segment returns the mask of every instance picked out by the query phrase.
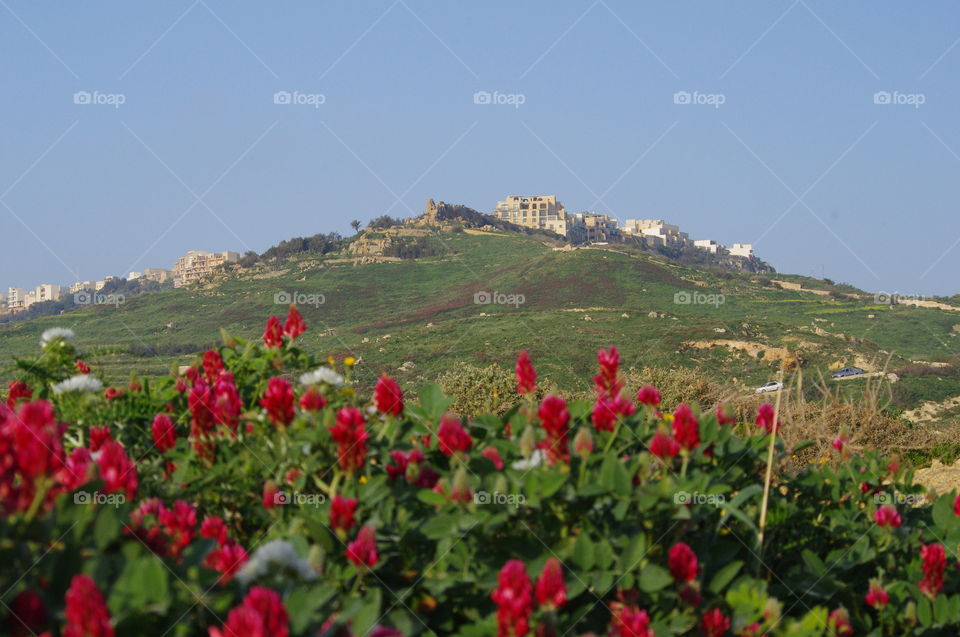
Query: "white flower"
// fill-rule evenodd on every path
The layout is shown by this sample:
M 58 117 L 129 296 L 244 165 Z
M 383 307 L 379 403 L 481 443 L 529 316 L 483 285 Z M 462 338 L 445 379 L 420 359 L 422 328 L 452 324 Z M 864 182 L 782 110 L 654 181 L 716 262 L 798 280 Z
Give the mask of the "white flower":
M 344 380 L 342 376 L 331 369 L 327 367 L 321 367 L 313 371 L 304 374 L 300 376 L 300 384 L 306 386 L 321 383 L 326 383 L 330 385 L 338 387 L 344 385 Z
M 518 470 L 527 470 L 538 466 L 542 463 L 544 456 L 543 451 L 537 448 L 528 459 L 519 460 L 511 464 L 511 468 Z
M 59 395 L 65 392 L 76 391 L 84 391 L 99 392 L 102 388 L 102 384 L 100 380 L 88 374 L 79 374 L 59 383 L 55 384 L 52 388 L 54 393 Z
M 54 327 L 46 330 L 42 333 L 41 340 L 41 345 L 45 346 L 52 341 L 59 338 L 65 340 L 69 340 L 74 337 L 74 333 L 70 328 Z
M 292 544 L 285 540 L 278 539 L 269 542 L 257 548 L 253 554 L 237 575 L 237 579 L 245 586 L 250 582 L 273 572 L 280 572 L 284 574 L 294 574 L 302 580 L 311 580 L 316 577 L 316 573 L 309 563 L 298 556 Z

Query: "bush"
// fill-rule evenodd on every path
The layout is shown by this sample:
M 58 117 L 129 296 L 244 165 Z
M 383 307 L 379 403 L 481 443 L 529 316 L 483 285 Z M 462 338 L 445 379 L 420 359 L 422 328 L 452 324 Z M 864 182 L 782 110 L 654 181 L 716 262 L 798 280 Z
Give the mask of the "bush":
M 624 391 L 616 351 L 600 352 L 596 403 L 527 394 L 505 412 L 464 419 L 449 412 L 455 401 L 435 385 L 422 388 L 417 403 L 407 404 L 394 380 L 380 379 L 372 400 L 357 393 L 351 381 L 352 359 L 321 366 L 295 344 L 303 325 L 294 311 L 284 324 L 272 317 L 261 344 L 227 335 L 223 346 L 206 352 L 184 376 L 103 389 L 65 331 L 47 332 L 39 357 L 16 362 L 21 375 L 0 412 L 0 580 L 8 633 L 68 630 L 65 634 L 284 635 L 662 635 L 954 635 L 960 622 L 960 577 L 946 559 L 960 541 L 953 495 L 927 496 L 898 464 L 840 438 L 831 461 L 785 471 L 804 443 L 790 444 L 792 416 L 785 410 L 776 436 L 773 409 L 761 405 L 758 426 L 680 404 L 672 413 L 660 411 L 652 391 L 639 403 Z M 507 385 L 502 371 L 466 369 L 462 381 Z M 767 514 L 762 516 L 770 449 L 773 463 Z

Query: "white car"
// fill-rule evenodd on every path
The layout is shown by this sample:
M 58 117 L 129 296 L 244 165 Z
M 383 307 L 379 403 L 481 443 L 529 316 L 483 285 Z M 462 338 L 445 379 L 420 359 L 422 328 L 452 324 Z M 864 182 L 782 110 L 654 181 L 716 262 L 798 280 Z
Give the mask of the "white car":
M 760 394 L 762 393 L 775 392 L 783 389 L 783 383 L 775 381 L 771 381 L 755 389 L 755 393 Z

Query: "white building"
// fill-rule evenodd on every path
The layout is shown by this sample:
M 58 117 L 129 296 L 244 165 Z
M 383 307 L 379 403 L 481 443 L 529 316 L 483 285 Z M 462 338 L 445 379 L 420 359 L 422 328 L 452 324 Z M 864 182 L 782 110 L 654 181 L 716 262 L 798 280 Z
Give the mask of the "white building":
M 658 244 L 669 247 L 683 247 L 691 244 L 688 234 L 680 231 L 678 225 L 668 224 L 663 220 L 639 219 L 627 219 L 622 231 L 627 234 L 638 235 L 649 239 Z
M 142 277 L 144 275 L 140 272 L 134 271 L 132 271 L 127 275 L 127 280 L 131 280 L 130 281 L 138 279 Z
M 93 290 L 95 286 L 95 282 L 87 280 L 89 281 L 78 282 L 72 284 L 69 288 L 69 293 L 75 293 L 84 290 Z
M 15 287 L 9 287 L 7 294 L 7 306 L 9 310 L 14 311 L 25 309 L 26 293 L 24 289 Z
M 694 240 L 694 246 L 698 248 L 714 254 L 724 254 L 726 251 L 726 247 L 711 239 Z
M 62 289 L 60 285 L 54 284 L 40 284 L 35 290 L 35 294 L 36 302 L 52 301 L 56 301 L 60 299 Z
M 730 250 L 730 254 L 735 256 L 739 256 L 748 258 L 752 258 L 754 255 L 752 247 L 752 244 L 738 243 L 734 243 Z
M 95 282 L 94 286 L 94 290 L 97 291 L 101 290 L 107 283 L 116 279 L 116 276 L 108 276 L 101 280 Z

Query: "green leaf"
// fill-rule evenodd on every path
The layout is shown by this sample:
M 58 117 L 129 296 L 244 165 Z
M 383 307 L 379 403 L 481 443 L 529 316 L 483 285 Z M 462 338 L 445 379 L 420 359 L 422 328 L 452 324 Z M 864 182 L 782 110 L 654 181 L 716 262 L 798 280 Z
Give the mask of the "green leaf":
M 439 385 L 433 384 L 429 384 L 421 389 L 419 394 L 420 398 L 420 403 L 431 419 L 436 420 L 445 412 L 454 399 L 445 397 Z
M 917 616 L 918 620 L 922 626 L 931 626 L 933 623 L 933 616 L 931 604 L 926 597 L 921 596 L 917 601 Z
M 625 572 L 631 571 L 637 568 L 644 557 L 646 552 L 646 536 L 642 533 L 638 533 L 630 542 L 626 548 L 621 554 L 621 558 L 620 562 L 622 570 Z
M 550 472 L 542 475 L 540 482 L 541 494 L 543 498 L 548 498 L 556 493 L 563 485 L 566 481 L 568 476 L 559 472 Z
M 421 526 L 420 530 L 427 538 L 437 540 L 454 533 L 458 525 L 458 517 L 447 514 L 441 514 L 431 518 Z
M 601 540 L 595 544 L 596 564 L 603 569 L 608 569 L 614 560 L 614 554 L 610 543 L 605 540 Z
M 442 505 L 446 503 L 446 497 L 442 494 L 429 489 L 421 489 L 417 494 L 417 498 L 421 501 L 433 505 Z
M 121 527 L 117 513 L 117 507 L 110 505 L 101 506 L 94 527 L 94 534 L 96 538 L 97 548 L 103 549 L 119 536 Z
M 826 567 L 822 560 L 818 556 L 808 549 L 804 549 L 801 553 L 801 557 L 807 568 L 813 575 L 819 576 L 823 576 L 826 571 Z
M 584 570 L 588 570 L 593 567 L 595 559 L 594 546 L 587 534 L 583 531 L 577 538 L 574 545 L 573 556 L 574 562 Z
M 626 470 L 616 455 L 610 454 L 605 457 L 600 469 L 600 483 L 610 491 L 622 496 L 629 496 L 632 490 L 630 478 Z
M 654 564 L 647 564 L 641 571 L 639 577 L 639 584 L 641 589 L 646 592 L 655 592 L 660 590 L 671 584 L 673 579 L 670 573 L 664 568 Z
M 715 595 L 720 595 L 724 588 L 730 583 L 740 570 L 743 565 L 743 561 L 734 561 L 723 566 L 713 577 L 708 586 L 708 590 Z
M 937 528 L 943 532 L 947 531 L 955 522 L 955 515 L 953 509 L 952 498 L 948 495 L 942 495 L 934 502 L 932 514 L 933 521 Z

